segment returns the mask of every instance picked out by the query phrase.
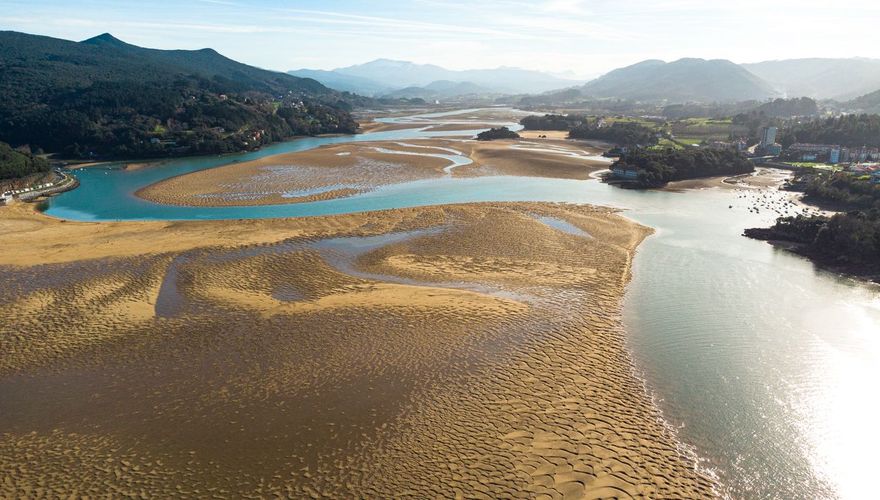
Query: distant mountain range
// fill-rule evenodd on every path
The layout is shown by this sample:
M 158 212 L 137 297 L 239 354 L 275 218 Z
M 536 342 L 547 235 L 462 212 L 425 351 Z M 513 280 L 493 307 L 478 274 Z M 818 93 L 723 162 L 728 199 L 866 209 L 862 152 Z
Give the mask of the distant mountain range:
M 612 98 L 654 102 L 680 103 L 689 102 L 728 102 L 765 99 L 775 97 L 805 97 L 846 101 L 880 89 L 880 60 L 855 58 L 847 59 L 798 59 L 764 62 L 739 65 L 727 60 L 686 58 L 671 62 L 648 60 L 612 71 L 586 83 L 536 71 L 512 68 L 454 71 L 434 65 L 384 59 L 328 71 L 303 69 L 290 71 L 291 75 L 317 80 L 329 88 L 368 96 L 400 98 L 446 99 L 465 96 L 560 93 L 581 95 L 585 98 Z
M 874 103 L 879 98 L 876 92 L 880 87 L 880 60 L 868 59 L 802 59 L 775 61 L 738 65 L 726 60 L 710 60 L 687 58 L 671 62 L 648 60 L 612 71 L 581 86 L 550 92 L 528 99 L 536 103 L 594 99 L 623 99 L 646 102 L 681 103 L 715 103 L 746 101 L 759 101 L 774 97 L 804 97 L 838 100 L 846 109 L 863 110 L 879 109 Z M 858 100 L 853 99 L 875 92 Z
M 538 93 L 578 85 L 584 81 L 564 79 L 539 71 L 502 67 L 494 69 L 468 70 L 449 70 L 438 66 L 385 59 L 380 59 L 366 63 L 327 71 L 305 69 L 290 71 L 291 75 L 316 79 L 330 88 L 374 96 L 450 97 L 475 93 L 504 94 Z
M 771 61 L 741 65 L 746 69 L 770 84 L 779 92 L 791 97 L 805 96 L 820 99 L 834 99 L 840 101 L 848 100 L 880 89 L 880 60 L 860 58 L 834 59 L 811 58 Z
M 0 30 L 0 139 L 15 146 L 26 144 L 75 157 L 90 156 L 114 157 L 151 156 L 238 151 L 293 135 L 332 132 L 353 132 L 357 125 L 343 108 L 356 103 L 344 101 L 351 98 L 310 79 L 264 70 L 233 61 L 211 49 L 191 50 L 157 50 L 130 45 L 106 33 L 80 42 Z
M 501 93 L 471 82 L 457 82 L 446 80 L 437 80 L 423 87 L 413 86 L 387 93 L 382 97 L 393 98 L 421 98 L 427 100 L 431 100 L 446 99 L 469 96 L 487 96 Z

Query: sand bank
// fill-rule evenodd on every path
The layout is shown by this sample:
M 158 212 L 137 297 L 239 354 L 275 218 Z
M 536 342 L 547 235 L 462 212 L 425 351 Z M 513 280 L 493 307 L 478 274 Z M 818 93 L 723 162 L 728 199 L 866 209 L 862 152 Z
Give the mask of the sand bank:
M 685 459 L 630 367 L 620 322 L 620 304 L 635 248 L 649 230 L 605 209 L 572 205 L 496 203 L 427 207 L 324 217 L 254 221 L 83 223 L 54 221 L 20 205 L 0 209 L 0 280 L 0 402 L 0 496 L 180 496 L 489 497 L 706 497 L 713 485 Z M 590 236 L 556 230 L 538 216 L 562 219 Z
M 349 196 L 385 185 L 444 176 L 465 177 L 495 175 L 514 175 L 577 179 L 587 179 L 592 172 L 606 168 L 610 162 L 598 156 L 600 151 L 585 144 L 572 141 L 541 140 L 535 141 L 483 141 L 447 139 L 422 139 L 408 141 L 365 142 L 326 146 L 308 151 L 271 156 L 253 161 L 231 164 L 164 180 L 137 191 L 138 196 L 159 203 L 196 206 L 235 206 L 307 202 Z M 445 170 L 454 164 L 448 159 L 432 155 L 460 155 L 468 157 L 472 163 Z
M 474 163 L 456 170 L 459 175 L 479 176 L 490 175 L 508 175 L 586 180 L 595 171 L 607 169 L 610 164 L 608 160 L 600 157 L 601 151 L 583 143 L 567 141 L 541 140 L 537 141 L 525 140 L 502 140 L 485 142 L 473 141 L 467 151 Z
M 717 188 L 724 189 L 756 189 L 777 188 L 791 177 L 791 173 L 783 170 L 758 167 L 753 173 L 734 176 L 719 176 L 670 182 L 663 189 L 675 191 L 680 190 Z
M 451 162 L 439 157 L 392 153 L 412 153 L 412 149 L 393 142 L 334 144 L 307 151 L 277 155 L 246 162 L 236 163 L 167 179 L 137 191 L 138 196 L 159 203 L 198 206 L 232 206 L 307 202 L 347 196 L 386 184 L 443 176 L 443 169 Z M 446 151 L 420 149 L 419 153 L 450 154 Z

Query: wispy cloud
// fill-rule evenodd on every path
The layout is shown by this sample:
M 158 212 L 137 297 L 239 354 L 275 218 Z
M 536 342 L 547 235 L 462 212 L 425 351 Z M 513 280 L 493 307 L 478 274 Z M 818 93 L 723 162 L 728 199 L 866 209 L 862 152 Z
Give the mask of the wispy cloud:
M 189 48 L 212 47 L 232 57 L 264 67 L 286 69 L 308 64 L 326 69 L 383 57 L 429 62 L 458 68 L 506 65 L 557 71 L 573 70 L 580 74 L 601 72 L 645 58 L 673 59 L 685 56 L 727 58 L 740 62 L 807 56 L 880 57 L 880 32 L 875 25 L 880 12 L 880 3 L 863 0 L 835 0 L 833 9 L 828 8 L 827 0 L 743 0 L 736 2 L 697 0 L 486 0 L 476 3 L 471 0 L 297 0 L 293 2 L 276 0 L 101 0 L 0 0 L 0 24 L 4 28 L 80 40 L 108 31 L 127 41 L 158 48 Z M 829 28 L 846 26 L 827 35 Z

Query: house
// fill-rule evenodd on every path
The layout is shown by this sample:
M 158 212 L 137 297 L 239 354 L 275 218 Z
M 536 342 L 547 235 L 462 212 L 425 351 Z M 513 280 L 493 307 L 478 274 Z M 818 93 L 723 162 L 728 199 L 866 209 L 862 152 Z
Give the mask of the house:
M 617 166 L 612 168 L 612 176 L 617 179 L 628 180 L 638 180 L 638 173 L 637 169 Z
M 778 143 L 774 143 L 763 147 L 763 151 L 766 155 L 773 156 L 779 156 L 782 152 L 782 146 Z
M 722 150 L 733 149 L 736 147 L 732 143 L 728 142 L 715 140 L 708 143 L 707 146 L 709 149 L 718 150 Z

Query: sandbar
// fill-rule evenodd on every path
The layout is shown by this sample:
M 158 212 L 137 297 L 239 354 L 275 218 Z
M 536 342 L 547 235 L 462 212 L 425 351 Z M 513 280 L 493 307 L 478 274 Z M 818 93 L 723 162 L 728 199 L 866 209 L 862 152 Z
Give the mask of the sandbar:
M 463 177 L 511 175 L 587 180 L 591 173 L 607 168 L 611 161 L 598 155 L 602 151 L 590 144 L 577 141 L 553 140 L 476 141 L 471 139 L 420 139 L 407 141 L 360 142 L 325 146 L 307 151 L 270 156 L 257 160 L 226 165 L 170 178 L 138 190 L 135 195 L 157 203 L 193 206 L 232 206 L 298 203 L 346 197 L 387 185 L 446 176 Z M 470 163 L 455 165 L 450 156 L 465 157 Z
M 67 222 L 47 217 L 22 204 L 1 208 L 0 297 L 0 496 L 301 497 L 649 497 L 700 498 L 714 495 L 714 484 L 683 451 L 633 371 L 621 323 L 621 302 L 636 248 L 650 230 L 602 207 L 540 203 L 486 203 L 425 207 L 299 219 L 101 223 Z M 548 217 L 565 221 L 590 237 L 559 230 L 545 223 Z

